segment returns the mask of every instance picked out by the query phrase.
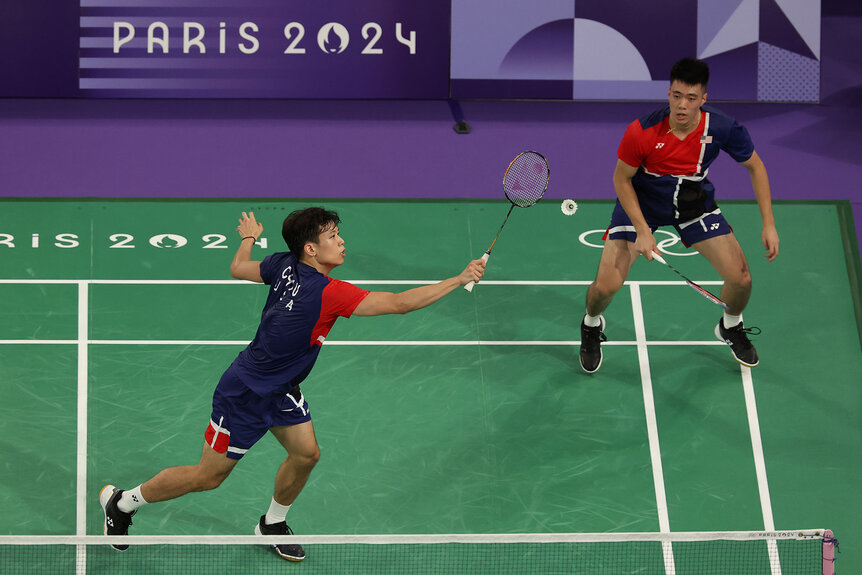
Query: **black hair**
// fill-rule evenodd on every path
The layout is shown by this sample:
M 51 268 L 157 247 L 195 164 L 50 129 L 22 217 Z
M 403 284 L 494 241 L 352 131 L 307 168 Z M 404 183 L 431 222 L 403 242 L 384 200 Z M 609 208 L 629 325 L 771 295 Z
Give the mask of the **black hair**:
M 302 259 L 305 244 L 309 242 L 317 243 L 322 232 L 331 227 L 336 226 L 341 222 L 337 212 L 319 207 L 311 207 L 291 212 L 283 221 L 282 235 L 290 251 L 298 258 Z
M 684 84 L 692 86 L 701 85 L 706 90 L 709 79 L 709 67 L 707 63 L 701 60 L 690 58 L 683 58 L 675 63 L 672 68 L 670 74 L 670 82 L 678 81 Z

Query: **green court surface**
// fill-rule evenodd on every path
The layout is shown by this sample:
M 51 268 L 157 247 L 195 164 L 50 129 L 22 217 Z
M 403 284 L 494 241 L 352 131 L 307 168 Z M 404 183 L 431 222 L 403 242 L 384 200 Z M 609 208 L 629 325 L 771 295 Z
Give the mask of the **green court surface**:
M 600 238 L 613 204 L 583 201 L 576 216 L 565 217 L 554 199 L 527 210 L 516 210 L 495 247 L 484 281 L 471 293 L 459 289 L 434 306 L 403 316 L 343 319 L 337 322 L 304 389 L 323 456 L 287 519 L 299 534 L 592 533 L 832 529 L 842 544 L 837 573 L 862 571 L 859 478 L 862 474 L 862 357 L 859 334 L 858 257 L 845 233 L 846 204 L 826 202 L 775 204 L 782 253 L 774 263 L 762 257 L 759 213 L 754 202 L 726 202 L 722 207 L 749 259 L 755 285 L 745 322 L 764 331 L 755 341 L 762 363 L 752 370 L 740 367 L 712 333 L 721 310 L 698 295 L 663 265 L 640 261 L 608 310 L 603 368 L 591 377 L 580 370 L 577 357 L 585 293 L 598 265 Z M 234 230 L 240 212 L 253 210 L 266 229 L 255 257 L 284 250 L 280 224 L 289 211 L 317 202 L 300 201 L 8 201 L 0 205 L 0 445 L 0 535 L 97 535 L 103 528 L 97 493 L 105 483 L 132 488 L 165 467 L 198 462 L 213 388 L 224 370 L 253 335 L 267 288 L 231 280 L 228 268 L 239 239 Z M 373 290 L 398 291 L 454 275 L 487 248 L 509 206 L 502 201 L 340 201 L 322 203 L 340 212 L 348 259 L 332 275 Z M 134 535 L 247 535 L 269 504 L 274 474 L 285 454 L 274 438 L 264 437 L 219 489 L 145 507 L 134 519 Z M 666 234 L 656 235 L 670 263 L 717 294 L 721 281 L 706 261 Z

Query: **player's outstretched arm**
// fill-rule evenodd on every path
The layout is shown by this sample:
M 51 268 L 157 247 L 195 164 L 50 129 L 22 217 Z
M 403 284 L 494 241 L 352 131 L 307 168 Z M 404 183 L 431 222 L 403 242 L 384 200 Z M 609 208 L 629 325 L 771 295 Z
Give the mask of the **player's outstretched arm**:
M 423 308 L 434 303 L 457 288 L 472 281 L 478 283 L 483 276 L 486 264 L 484 260 L 478 259 L 470 262 L 466 268 L 458 275 L 435 284 L 414 288 L 400 293 L 382 292 L 372 292 L 354 309 L 354 315 L 365 316 L 373 316 L 389 314 L 403 314 Z
M 241 238 L 240 245 L 230 265 L 231 276 L 235 278 L 259 283 L 263 281 L 260 274 L 260 261 L 251 261 L 251 250 L 257 240 L 263 232 L 263 226 L 255 220 L 253 212 L 243 212 L 236 229 Z

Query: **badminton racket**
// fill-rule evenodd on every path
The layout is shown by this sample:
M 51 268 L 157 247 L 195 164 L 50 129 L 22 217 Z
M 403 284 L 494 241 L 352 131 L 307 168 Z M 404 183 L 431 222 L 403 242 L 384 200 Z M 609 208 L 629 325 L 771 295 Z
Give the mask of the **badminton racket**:
M 503 190 L 507 199 L 511 204 L 505 219 L 490 246 L 481 259 L 487 262 L 493 248 L 512 212 L 514 207 L 527 208 L 533 206 L 543 197 L 549 182 L 549 167 L 546 158 L 538 152 L 532 151 L 526 151 L 521 153 L 512 160 L 506 170 L 503 177 Z M 471 281 L 463 287 L 468 291 L 472 291 L 475 284 Z
M 691 280 L 670 264 L 660 255 L 653 250 L 653 259 L 663 264 L 684 279 L 686 283 L 701 295 L 713 303 L 720 306 L 726 310 L 729 309 L 727 304 L 719 298 L 693 281 Z

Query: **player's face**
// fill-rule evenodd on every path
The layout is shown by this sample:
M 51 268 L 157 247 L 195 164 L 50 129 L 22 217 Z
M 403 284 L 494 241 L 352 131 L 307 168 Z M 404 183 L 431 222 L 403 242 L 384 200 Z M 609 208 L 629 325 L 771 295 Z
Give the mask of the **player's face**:
M 345 242 L 340 236 L 338 226 L 331 224 L 322 231 L 318 238 L 318 242 L 314 244 L 315 254 L 315 259 L 321 264 L 334 267 L 342 264 L 346 255 L 345 248 Z
M 668 95 L 671 117 L 674 120 L 674 124 L 680 127 L 688 127 L 698 121 L 698 113 L 701 107 L 706 101 L 706 94 L 704 86 L 700 85 L 688 85 L 677 80 L 672 83 L 668 91 Z

